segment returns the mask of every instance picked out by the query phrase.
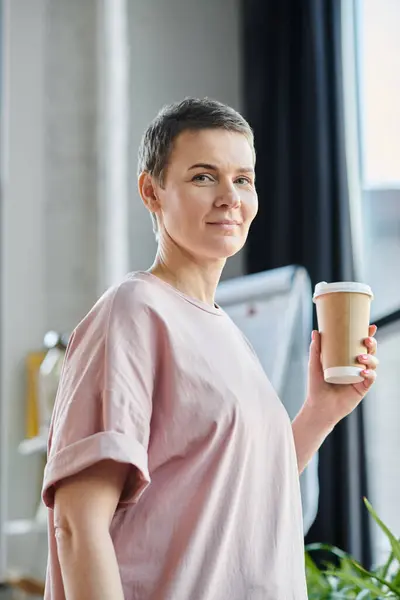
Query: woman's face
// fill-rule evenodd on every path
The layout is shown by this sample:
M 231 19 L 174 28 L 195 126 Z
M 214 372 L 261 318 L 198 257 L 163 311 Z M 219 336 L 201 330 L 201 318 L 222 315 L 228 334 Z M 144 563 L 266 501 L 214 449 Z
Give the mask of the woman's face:
M 154 189 L 157 200 L 157 213 L 161 239 L 166 233 L 181 247 L 199 257 L 214 259 L 226 258 L 235 254 L 242 248 L 246 240 L 250 225 L 257 213 L 258 201 L 255 186 L 254 163 L 253 151 L 246 137 L 240 133 L 230 132 L 220 129 L 209 129 L 198 131 L 185 131 L 176 139 L 164 177 L 163 187 L 155 184 Z

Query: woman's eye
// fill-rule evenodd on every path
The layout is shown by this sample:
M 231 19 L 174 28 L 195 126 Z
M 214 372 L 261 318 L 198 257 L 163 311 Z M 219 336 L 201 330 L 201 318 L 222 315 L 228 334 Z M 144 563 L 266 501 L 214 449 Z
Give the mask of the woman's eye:
M 251 183 L 249 179 L 245 177 L 240 177 L 236 179 L 236 183 L 239 183 L 241 185 L 246 185 Z
M 193 177 L 192 181 L 203 182 L 212 181 L 212 177 L 210 175 L 204 174 L 200 174 Z

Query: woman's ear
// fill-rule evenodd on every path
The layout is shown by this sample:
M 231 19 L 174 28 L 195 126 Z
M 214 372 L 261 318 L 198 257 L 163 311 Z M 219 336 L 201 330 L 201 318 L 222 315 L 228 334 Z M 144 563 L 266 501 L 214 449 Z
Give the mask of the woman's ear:
M 143 202 L 148 210 L 154 214 L 159 212 L 160 206 L 159 200 L 157 196 L 156 185 L 152 176 L 148 172 L 144 171 L 140 175 L 138 179 L 138 189 Z

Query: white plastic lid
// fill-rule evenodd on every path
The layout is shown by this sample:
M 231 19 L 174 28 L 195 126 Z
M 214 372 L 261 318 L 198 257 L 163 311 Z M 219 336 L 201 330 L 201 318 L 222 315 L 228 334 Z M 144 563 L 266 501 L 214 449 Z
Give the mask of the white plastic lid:
M 371 289 L 369 285 L 364 284 L 357 282 L 333 282 L 335 283 L 320 282 L 315 286 L 315 290 L 313 300 L 320 296 L 328 293 L 347 292 L 360 293 L 368 295 L 373 299 L 373 294 Z

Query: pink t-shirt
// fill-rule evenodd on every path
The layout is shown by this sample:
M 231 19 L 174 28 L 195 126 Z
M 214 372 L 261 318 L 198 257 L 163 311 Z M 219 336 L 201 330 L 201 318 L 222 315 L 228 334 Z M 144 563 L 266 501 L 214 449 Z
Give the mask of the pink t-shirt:
M 188 297 L 147 272 L 130 273 L 123 282 L 107 291 L 73 332 L 66 355 L 50 431 L 48 461 L 44 475 L 43 498 L 49 509 L 49 555 L 45 600 L 65 600 L 53 526 L 54 485 L 67 476 L 73 475 L 101 460 L 108 459 L 131 464 L 136 485 L 128 485 L 110 526 L 126 600 L 306 600 L 304 542 L 298 469 L 290 420 L 247 340 L 223 310 Z

